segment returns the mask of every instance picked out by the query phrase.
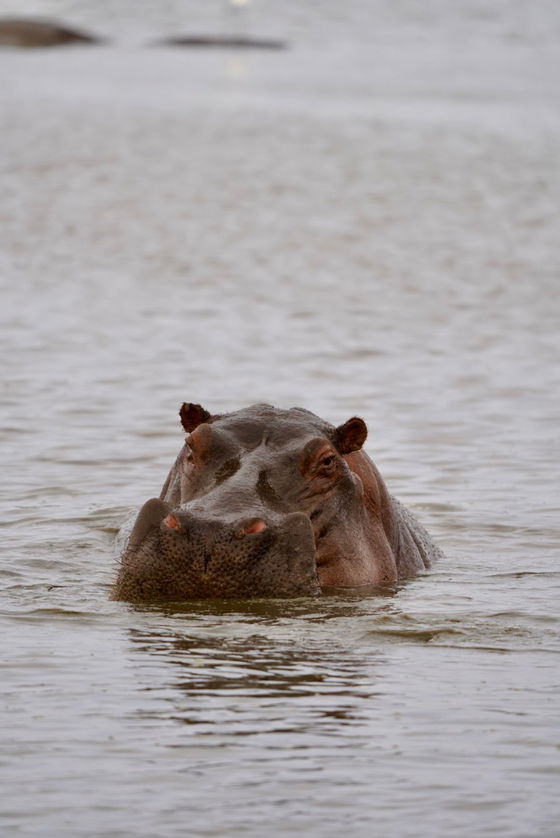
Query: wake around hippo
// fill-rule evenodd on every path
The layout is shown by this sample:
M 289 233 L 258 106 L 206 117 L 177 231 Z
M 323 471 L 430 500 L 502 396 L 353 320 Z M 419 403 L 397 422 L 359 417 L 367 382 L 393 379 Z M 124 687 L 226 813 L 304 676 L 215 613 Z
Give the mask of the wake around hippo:
M 174 601 L 205 598 L 290 597 L 318 595 L 324 588 L 374 586 L 412 576 L 428 567 L 441 553 L 415 517 L 389 493 L 377 469 L 362 448 L 368 432 L 364 420 L 355 417 L 336 428 L 303 408 L 283 410 L 262 403 L 228 414 L 212 415 L 199 405 L 188 403 L 180 408 L 181 423 L 188 436 L 164 484 L 159 498 L 148 500 L 140 510 L 124 549 L 114 592 L 115 598 L 130 601 Z

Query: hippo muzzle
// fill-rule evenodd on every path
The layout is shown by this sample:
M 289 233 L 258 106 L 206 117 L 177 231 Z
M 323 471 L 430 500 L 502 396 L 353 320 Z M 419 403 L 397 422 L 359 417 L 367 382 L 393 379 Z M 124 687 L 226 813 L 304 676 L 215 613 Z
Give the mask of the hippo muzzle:
M 117 598 L 132 601 L 174 601 L 205 598 L 288 597 L 317 595 L 321 592 L 317 572 L 313 530 L 309 519 L 304 513 L 296 512 L 272 520 L 257 516 L 225 521 L 192 513 L 187 507 L 173 508 L 163 500 L 153 499 L 145 503 L 138 515 L 123 555 L 115 592 Z

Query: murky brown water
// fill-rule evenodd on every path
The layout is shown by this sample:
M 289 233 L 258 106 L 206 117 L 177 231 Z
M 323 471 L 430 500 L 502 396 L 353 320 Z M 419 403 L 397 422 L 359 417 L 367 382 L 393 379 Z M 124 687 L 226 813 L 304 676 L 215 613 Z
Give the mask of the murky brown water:
M 0 53 L 0 234 L 2 410 L 1 573 L 1 832 L 8 836 L 167 838 L 184 835 L 279 838 L 304 829 L 309 836 L 556 836 L 560 817 L 558 485 L 560 391 L 558 277 L 560 138 L 558 102 L 560 19 L 554 3 L 346 3 L 299 3 L 292 9 L 255 0 L 244 21 L 211 4 L 153 3 L 140 15 L 136 4 L 24 3 L 105 33 L 115 27 L 116 44 L 102 49 Z M 289 602 L 190 603 L 178 610 L 110 602 L 113 533 L 131 508 L 158 491 L 181 441 L 175 410 L 190 398 L 221 411 L 259 400 L 306 407 L 335 422 L 361 414 L 371 427 L 367 446 L 394 493 L 415 510 L 448 554 L 432 573 L 377 597 L 344 596 Z M 227 25 L 294 41 L 291 52 L 254 55 L 145 50 L 143 41 L 192 22 L 205 31 Z

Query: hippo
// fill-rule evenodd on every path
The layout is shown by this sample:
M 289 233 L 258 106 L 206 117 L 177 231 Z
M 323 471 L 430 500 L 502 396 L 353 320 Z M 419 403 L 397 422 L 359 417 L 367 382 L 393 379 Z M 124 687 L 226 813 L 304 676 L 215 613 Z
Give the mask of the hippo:
M 86 33 L 50 21 L 27 18 L 1 18 L 0 23 L 0 45 L 18 47 L 47 47 L 73 43 L 85 43 L 90 44 L 99 43 L 100 39 Z
M 180 36 L 165 38 L 157 41 L 152 44 L 154 46 L 164 46 L 190 48 L 201 48 L 247 50 L 283 50 L 287 48 L 287 43 L 281 40 L 252 38 L 239 36 L 197 35 L 190 36 Z
M 179 601 L 187 599 L 315 596 L 330 589 L 379 586 L 423 572 L 441 553 L 414 515 L 389 493 L 375 465 L 362 448 L 368 434 L 364 420 L 356 416 L 335 427 L 304 408 L 280 409 L 267 404 L 257 404 L 231 413 L 213 414 L 198 404 L 184 403 L 179 412 L 186 439 L 157 499 L 153 497 L 142 506 L 123 550 L 113 598 L 130 601 Z

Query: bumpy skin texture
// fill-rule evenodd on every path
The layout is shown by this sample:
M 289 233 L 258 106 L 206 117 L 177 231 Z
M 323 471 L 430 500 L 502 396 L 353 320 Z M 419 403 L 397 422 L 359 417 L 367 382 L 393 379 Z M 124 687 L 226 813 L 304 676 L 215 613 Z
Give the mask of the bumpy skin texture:
M 178 600 L 211 597 L 222 598 L 269 597 L 313 595 L 320 592 L 314 558 L 314 547 L 312 533 L 304 516 L 296 513 L 287 517 L 283 528 L 268 528 L 262 533 L 238 538 L 230 528 L 217 522 L 198 521 L 183 515 L 182 519 L 189 527 L 188 539 L 161 523 L 172 508 L 160 499 L 152 499 L 143 506 L 131 535 L 118 582 L 119 598 L 131 600 Z
M 181 600 L 208 597 L 267 597 L 317 595 L 325 587 L 353 587 L 377 585 L 414 575 L 428 567 L 441 553 L 415 517 L 389 494 L 375 466 L 361 448 L 368 433 L 364 421 L 356 417 L 336 428 L 304 409 L 282 410 L 259 404 L 227 415 L 213 416 L 199 405 L 188 403 L 180 409 L 181 422 L 188 435 L 158 499 L 149 500 L 140 511 L 123 553 L 114 597 L 132 601 Z

